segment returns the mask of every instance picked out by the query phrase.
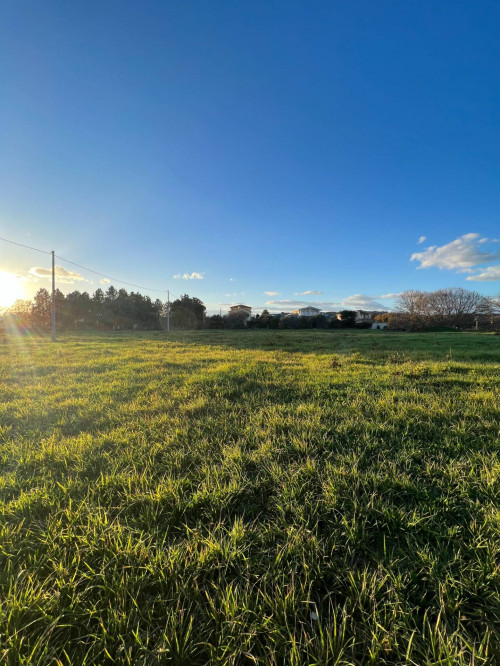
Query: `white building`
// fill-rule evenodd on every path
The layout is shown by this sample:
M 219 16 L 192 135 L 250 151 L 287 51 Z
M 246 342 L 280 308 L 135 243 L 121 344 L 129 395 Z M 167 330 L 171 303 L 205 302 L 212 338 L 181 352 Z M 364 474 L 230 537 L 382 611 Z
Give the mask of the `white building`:
M 374 313 L 361 310 L 357 310 L 359 311 L 356 311 L 355 323 L 359 323 L 372 322 L 373 320 L 373 314 Z
M 237 316 L 242 318 L 246 323 L 251 317 L 252 307 L 242 304 L 236 304 L 238 305 L 231 306 L 229 312 L 229 316 Z
M 308 317 L 315 316 L 319 314 L 320 314 L 320 309 L 311 306 L 307 306 L 298 309 L 292 312 L 293 315 L 297 315 L 303 317 Z

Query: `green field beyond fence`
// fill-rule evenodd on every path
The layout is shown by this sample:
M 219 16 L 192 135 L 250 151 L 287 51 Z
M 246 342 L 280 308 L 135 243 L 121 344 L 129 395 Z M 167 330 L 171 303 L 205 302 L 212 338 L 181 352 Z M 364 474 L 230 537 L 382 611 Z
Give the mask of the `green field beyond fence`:
M 500 663 L 499 491 L 500 487 L 500 336 L 470 333 L 430 334 L 337 331 L 203 332 L 193 333 L 84 334 L 64 337 L 56 345 L 43 338 L 13 337 L 0 340 L 0 663 L 9 665 L 47 665 L 264 664 L 285 666 L 343 664 L 479 665 Z

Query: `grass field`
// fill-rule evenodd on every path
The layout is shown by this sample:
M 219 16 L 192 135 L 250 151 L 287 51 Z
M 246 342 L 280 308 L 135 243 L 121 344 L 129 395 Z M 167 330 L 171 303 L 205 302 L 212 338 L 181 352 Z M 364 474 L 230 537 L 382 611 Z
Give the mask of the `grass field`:
M 10 338 L 0 341 L 0 663 L 9 665 L 198 664 L 250 665 L 353 664 L 479 665 L 500 663 L 500 337 L 474 333 L 409 334 L 337 331 L 206 332 L 85 334 L 63 337 L 57 345 L 44 339 Z

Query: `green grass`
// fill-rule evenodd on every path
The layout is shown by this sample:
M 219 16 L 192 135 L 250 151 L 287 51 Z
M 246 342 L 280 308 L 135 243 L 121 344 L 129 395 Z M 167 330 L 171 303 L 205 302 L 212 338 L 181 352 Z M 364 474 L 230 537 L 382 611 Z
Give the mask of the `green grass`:
M 0 344 L 0 663 L 8 665 L 199 664 L 251 665 L 348 664 L 480 665 L 500 663 L 500 510 L 500 337 L 484 334 L 394 334 L 385 332 L 311 331 L 205 332 L 191 333 L 85 334 L 63 337 L 57 345 L 45 339 L 6 338 Z

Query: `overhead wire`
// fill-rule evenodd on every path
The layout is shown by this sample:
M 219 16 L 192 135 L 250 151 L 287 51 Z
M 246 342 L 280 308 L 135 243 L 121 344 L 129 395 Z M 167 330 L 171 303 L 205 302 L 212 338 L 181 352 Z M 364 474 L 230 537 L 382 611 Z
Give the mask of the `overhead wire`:
M 132 283 L 127 282 L 119 279 L 99 272 L 77 263 L 69 260 L 58 255 L 55 255 L 56 258 L 67 263 L 92 273 L 109 280 L 130 286 L 149 291 L 159 292 L 167 294 L 168 290 L 162 290 L 148 287 Z
M 169 293 L 169 290 L 164 289 L 162 290 L 148 287 L 124 281 L 99 272 L 77 263 L 55 254 L 55 258 L 89 272 L 114 282 L 149 291 L 161 293 Z M 46 254 L 51 254 L 51 252 L 14 241 L 6 238 L 0 237 L 0 241 L 2 241 L 32 250 Z M 170 295 L 177 299 L 177 296 L 170 291 Z
M 22 247 L 26 248 L 46 254 L 51 254 L 51 252 L 49 251 L 44 250 L 20 243 L 1 237 L 0 236 L 0 240 L 9 243 Z

